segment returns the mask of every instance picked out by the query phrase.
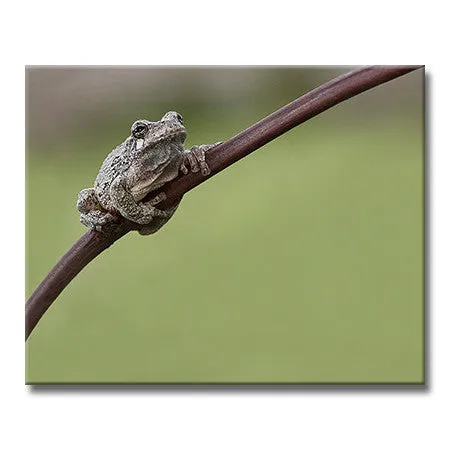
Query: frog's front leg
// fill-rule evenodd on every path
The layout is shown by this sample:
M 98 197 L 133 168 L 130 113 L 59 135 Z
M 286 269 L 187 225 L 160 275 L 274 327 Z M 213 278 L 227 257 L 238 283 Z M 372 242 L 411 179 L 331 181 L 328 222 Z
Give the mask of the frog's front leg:
M 108 212 L 103 210 L 97 198 L 93 188 L 89 188 L 81 191 L 78 195 L 77 204 L 77 208 L 81 214 L 80 217 L 80 222 L 87 227 L 101 232 L 103 226 L 116 220 L 114 216 Z
M 222 143 L 223 142 L 218 142 L 214 144 L 209 144 L 194 146 L 191 149 L 184 152 L 183 155 L 184 158 L 180 168 L 183 174 L 187 174 L 189 170 L 186 163 L 188 163 L 190 167 L 192 172 L 197 172 L 200 170 L 203 176 L 208 176 L 211 172 L 211 171 L 205 160 L 205 152 L 214 147 Z
M 158 209 L 153 205 L 154 201 L 146 202 L 137 202 L 127 186 L 126 179 L 125 177 L 117 177 L 110 186 L 110 196 L 114 206 L 122 216 L 131 221 L 142 225 L 150 223 L 153 219 L 158 218 L 167 220 L 172 216 L 169 212 Z M 161 197 L 158 197 L 157 202 L 163 201 Z
M 174 203 L 171 207 L 164 209 L 165 212 L 169 214 L 167 218 L 154 218 L 149 224 L 143 225 L 138 229 L 139 234 L 143 235 L 147 235 L 152 234 L 159 230 L 172 216 L 175 212 L 179 205 L 181 201 L 181 196 L 179 200 Z M 159 194 L 148 203 L 152 204 L 153 206 L 164 200 L 165 200 L 166 196 L 163 192 Z

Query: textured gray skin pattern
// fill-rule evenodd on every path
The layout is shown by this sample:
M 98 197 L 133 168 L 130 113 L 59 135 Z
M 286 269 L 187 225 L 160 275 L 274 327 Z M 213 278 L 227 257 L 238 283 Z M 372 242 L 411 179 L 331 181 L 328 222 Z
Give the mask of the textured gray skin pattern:
M 180 169 L 184 174 L 188 173 L 188 164 L 193 172 L 201 171 L 204 176 L 211 172 L 205 161 L 205 151 L 217 144 L 196 146 L 187 151 L 183 148 L 187 134 L 180 114 L 172 111 L 165 114 L 159 122 L 151 122 L 147 120 L 138 120 L 131 126 L 131 135 L 107 156 L 100 169 L 93 188 L 84 189 L 78 195 L 77 207 L 81 214 L 80 220 L 82 224 L 98 231 L 105 231 L 108 225 L 117 220 L 117 214 L 137 224 L 139 233 L 145 235 L 154 233 L 172 217 L 180 202 L 166 210 L 159 209 L 155 206 L 165 198 L 164 193 L 145 203 L 141 201 L 147 194 L 158 189 L 171 180 L 177 177 Z

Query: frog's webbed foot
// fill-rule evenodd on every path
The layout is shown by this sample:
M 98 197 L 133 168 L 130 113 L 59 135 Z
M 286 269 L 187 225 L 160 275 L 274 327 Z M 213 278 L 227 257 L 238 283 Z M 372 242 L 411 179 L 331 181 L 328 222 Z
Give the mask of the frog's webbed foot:
M 81 214 L 80 217 L 80 222 L 87 227 L 98 231 L 102 231 L 103 226 L 116 221 L 116 217 L 106 211 L 104 211 L 98 201 L 93 188 L 89 188 L 81 191 L 78 195 L 77 204 L 77 208 Z
M 166 200 L 167 197 L 165 193 L 163 192 L 158 193 L 156 196 L 146 203 L 152 206 L 154 206 L 163 201 Z
M 110 213 L 96 210 L 94 210 L 87 213 L 80 213 L 80 222 L 87 227 L 93 229 L 97 231 L 104 231 L 104 227 L 107 225 L 117 221 L 117 218 Z
M 192 172 L 197 172 L 200 170 L 203 176 L 208 176 L 211 172 L 211 171 L 205 159 L 205 152 L 214 147 L 222 143 L 218 142 L 210 145 L 201 145 L 192 147 L 192 148 L 184 153 L 184 159 L 180 167 L 183 174 L 187 174 L 189 171 L 187 164 L 189 165 Z

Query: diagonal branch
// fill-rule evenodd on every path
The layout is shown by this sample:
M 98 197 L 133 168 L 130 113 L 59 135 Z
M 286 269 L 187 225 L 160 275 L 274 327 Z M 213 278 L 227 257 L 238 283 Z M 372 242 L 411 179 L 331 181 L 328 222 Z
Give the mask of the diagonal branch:
M 424 66 L 368 66 L 353 71 L 336 78 L 320 86 L 285 106 L 223 143 L 209 150 L 205 156 L 212 173 L 206 178 L 199 173 L 189 173 L 166 184 L 163 189 L 167 196 L 166 200 L 157 206 L 161 208 L 168 206 L 184 194 L 217 173 L 289 130 L 328 109 L 364 91 L 406 74 Z M 52 269 L 31 296 L 26 305 L 26 340 L 43 315 L 62 291 L 79 272 L 93 259 L 134 228 L 131 222 L 121 219 L 113 229 L 106 234 L 91 230 L 87 231 L 69 250 Z

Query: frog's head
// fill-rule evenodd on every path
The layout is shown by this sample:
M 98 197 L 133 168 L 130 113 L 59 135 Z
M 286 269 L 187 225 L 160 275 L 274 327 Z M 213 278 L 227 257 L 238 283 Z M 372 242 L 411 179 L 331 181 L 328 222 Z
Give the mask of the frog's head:
M 152 122 L 145 120 L 139 120 L 134 123 L 131 128 L 131 137 L 138 140 L 140 148 L 146 148 L 158 143 L 176 143 L 183 144 L 186 138 L 187 134 L 185 127 L 183 125 L 183 121 L 182 117 L 178 112 L 171 111 L 166 113 L 159 122 Z

